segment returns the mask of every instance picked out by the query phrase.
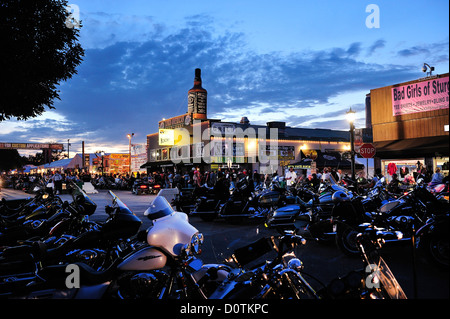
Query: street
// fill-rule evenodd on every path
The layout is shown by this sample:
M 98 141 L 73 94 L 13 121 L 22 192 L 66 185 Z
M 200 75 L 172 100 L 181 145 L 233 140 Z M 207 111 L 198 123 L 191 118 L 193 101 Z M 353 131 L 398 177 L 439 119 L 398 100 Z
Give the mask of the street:
M 385 247 L 381 253 L 409 299 L 449 299 L 449 272 L 438 268 L 427 261 L 425 257 L 418 254 L 416 260 L 416 267 L 413 266 L 413 257 L 411 246 Z M 206 263 L 221 263 L 225 257 L 229 257 L 234 249 L 245 245 L 263 236 L 279 235 L 276 231 L 267 228 L 261 224 L 231 224 L 219 219 L 211 222 L 206 222 L 195 216 L 190 216 L 189 220 L 204 236 L 205 240 L 202 251 L 201 258 Z M 302 234 L 307 240 L 307 244 L 297 250 L 297 255 L 305 266 L 304 270 L 324 283 L 330 282 L 333 278 L 343 275 L 351 271 L 362 267 L 362 262 L 356 257 L 349 257 L 340 252 L 334 243 L 325 245 L 316 242 L 306 234 Z M 113 190 L 115 194 L 143 221 L 142 230 L 149 226 L 147 218 L 143 214 L 155 195 L 134 195 L 129 191 Z M 91 220 L 100 221 L 106 220 L 107 216 L 104 211 L 105 205 L 110 204 L 111 198 L 106 190 L 99 190 L 98 194 L 88 194 L 91 199 L 98 205 L 95 213 L 91 216 Z M 18 190 L 8 189 L 1 189 L 0 198 L 10 199 L 23 198 L 34 196 Z M 70 195 L 64 194 L 60 197 L 69 202 L 73 201 Z M 416 273 L 417 283 L 414 282 L 414 268 Z

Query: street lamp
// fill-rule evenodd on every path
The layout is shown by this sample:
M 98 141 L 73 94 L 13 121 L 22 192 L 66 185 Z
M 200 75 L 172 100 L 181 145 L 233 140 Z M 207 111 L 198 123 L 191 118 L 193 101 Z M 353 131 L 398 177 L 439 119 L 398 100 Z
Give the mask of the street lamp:
M 129 140 L 129 175 L 131 178 L 131 139 L 134 135 L 134 133 L 130 133 L 132 134 L 127 134 L 127 136 Z
M 351 170 L 352 178 L 353 182 L 356 178 L 355 177 L 355 159 L 354 138 L 354 131 L 355 127 L 354 126 L 354 122 L 356 118 L 356 112 L 351 109 L 351 106 L 349 110 L 349 111 L 346 112 L 346 118 L 350 125 L 350 131 L 351 161 Z
M 426 63 L 424 63 L 422 69 L 423 72 L 427 72 L 427 76 L 431 76 L 432 74 L 432 70 L 433 72 L 435 68 Z M 429 69 L 429 72 L 426 71 Z

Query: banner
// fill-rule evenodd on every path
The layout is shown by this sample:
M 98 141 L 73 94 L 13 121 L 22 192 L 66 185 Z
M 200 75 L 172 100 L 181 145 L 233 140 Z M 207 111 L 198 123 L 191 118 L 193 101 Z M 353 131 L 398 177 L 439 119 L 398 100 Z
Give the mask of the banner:
M 393 116 L 438 110 L 449 108 L 449 77 L 443 78 L 436 78 L 425 81 L 392 88 L 392 104 Z
M 169 146 L 173 146 L 174 144 L 174 130 L 170 129 L 159 129 L 159 145 Z

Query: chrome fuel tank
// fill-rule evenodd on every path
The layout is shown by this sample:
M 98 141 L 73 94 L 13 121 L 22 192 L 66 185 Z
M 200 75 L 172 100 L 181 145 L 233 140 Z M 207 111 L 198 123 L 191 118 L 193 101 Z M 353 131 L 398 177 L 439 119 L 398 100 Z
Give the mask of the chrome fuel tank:
M 167 261 L 167 257 L 164 253 L 159 250 L 155 248 L 150 246 L 151 247 L 146 247 L 132 254 L 126 258 L 123 262 L 119 264 L 118 269 L 124 271 L 140 271 L 160 269 L 164 267 Z

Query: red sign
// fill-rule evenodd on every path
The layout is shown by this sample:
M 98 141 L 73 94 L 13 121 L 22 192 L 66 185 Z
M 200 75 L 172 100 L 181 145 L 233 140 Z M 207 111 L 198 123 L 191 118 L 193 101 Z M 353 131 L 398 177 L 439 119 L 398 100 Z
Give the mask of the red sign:
M 359 150 L 360 155 L 364 158 L 370 158 L 374 157 L 375 153 L 376 153 L 376 149 L 373 145 L 369 143 L 366 143 L 362 145 Z

